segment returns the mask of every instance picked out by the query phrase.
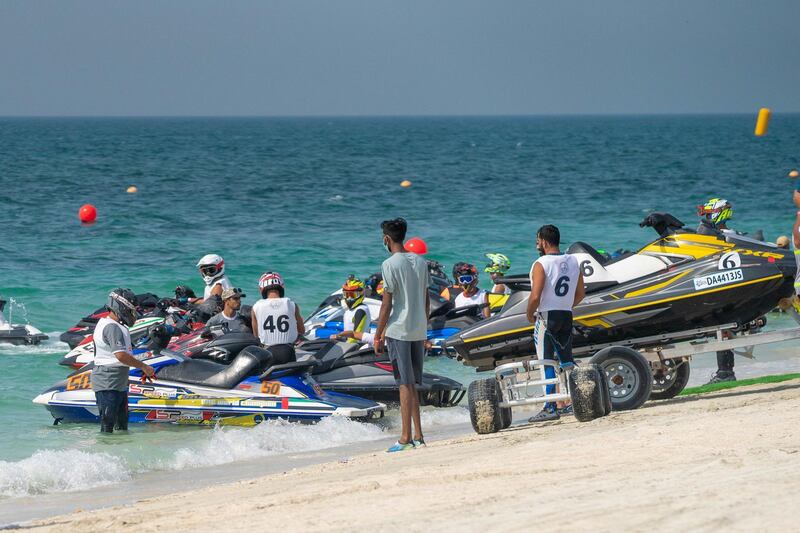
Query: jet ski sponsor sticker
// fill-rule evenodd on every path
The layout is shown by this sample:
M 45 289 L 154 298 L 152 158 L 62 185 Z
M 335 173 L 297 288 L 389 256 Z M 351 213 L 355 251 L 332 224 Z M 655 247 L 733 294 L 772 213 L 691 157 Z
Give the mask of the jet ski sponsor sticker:
M 723 285 L 743 280 L 743 274 L 741 269 L 735 269 L 707 275 L 702 277 L 694 278 L 694 284 L 695 290 L 700 290 Z

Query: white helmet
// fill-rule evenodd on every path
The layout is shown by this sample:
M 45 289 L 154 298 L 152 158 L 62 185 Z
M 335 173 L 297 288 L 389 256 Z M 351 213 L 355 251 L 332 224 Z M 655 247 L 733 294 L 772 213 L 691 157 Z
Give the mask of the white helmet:
M 224 275 L 224 261 L 222 257 L 216 254 L 207 254 L 200 259 L 196 265 L 199 270 L 204 281 L 208 285 L 210 285 Z

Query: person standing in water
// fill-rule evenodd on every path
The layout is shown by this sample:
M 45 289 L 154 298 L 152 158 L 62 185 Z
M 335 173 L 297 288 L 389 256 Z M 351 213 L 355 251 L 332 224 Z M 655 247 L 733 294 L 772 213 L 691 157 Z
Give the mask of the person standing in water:
M 385 344 L 394 368 L 394 375 L 399 387 L 401 414 L 401 435 L 397 442 L 386 451 L 394 453 L 425 445 L 421 424 L 418 395 L 415 384 L 421 384 L 430 304 L 428 289 L 431 280 L 426 261 L 421 256 L 407 251 L 403 244 L 407 230 L 407 223 L 403 218 L 384 221 L 381 225 L 384 246 L 391 256 L 382 263 L 384 291 L 375 338 L 375 350 L 378 355 L 383 353 Z M 412 420 L 414 432 L 412 440 Z
M 533 264 L 530 271 L 531 289 L 526 313 L 528 320 L 534 324 L 534 339 L 537 357 L 541 359 L 558 359 L 561 367 L 567 371 L 574 366 L 572 347 L 573 308 L 584 299 L 585 292 L 583 276 L 576 259 L 573 255 L 560 253 L 560 233 L 557 227 L 550 225 L 544 225 L 537 231 L 536 246 L 541 256 Z M 529 422 L 539 422 L 557 420 L 560 416 L 555 403 L 548 402 L 538 414 L 531 418 Z M 555 378 L 555 370 L 549 366 L 545 368 L 546 378 Z M 555 385 L 547 385 L 546 393 L 550 394 L 555 391 Z
M 155 373 L 153 368 L 133 357 L 131 340 L 128 328 L 134 324 L 137 318 L 136 308 L 133 303 L 134 295 L 130 289 L 117 288 L 109 294 L 106 307 L 109 312 L 108 316 L 100 319 L 93 332 L 94 354 L 94 367 L 91 372 L 91 387 L 94 392 L 99 413 L 101 433 L 113 433 L 114 429 L 126 431 L 128 427 L 128 407 L 129 367 L 139 368 L 143 374 L 142 380 L 152 379 Z

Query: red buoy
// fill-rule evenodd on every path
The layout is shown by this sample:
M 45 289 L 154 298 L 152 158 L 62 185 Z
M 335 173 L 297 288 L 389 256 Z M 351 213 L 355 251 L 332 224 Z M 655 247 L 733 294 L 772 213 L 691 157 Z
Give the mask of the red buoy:
M 407 251 L 420 255 L 425 255 L 428 251 L 427 245 L 424 240 L 418 237 L 414 237 L 405 242 L 405 247 Z
M 79 210 L 78 216 L 82 223 L 92 223 L 96 221 L 97 215 L 97 210 L 93 205 L 89 204 L 84 204 Z

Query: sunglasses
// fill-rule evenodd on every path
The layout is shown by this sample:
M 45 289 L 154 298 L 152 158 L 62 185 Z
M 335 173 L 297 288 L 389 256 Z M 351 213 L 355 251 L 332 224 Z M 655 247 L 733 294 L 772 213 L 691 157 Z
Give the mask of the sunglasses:
M 458 279 L 459 283 L 463 285 L 468 285 L 474 282 L 475 280 L 475 276 L 471 275 L 462 275 L 458 277 Z

